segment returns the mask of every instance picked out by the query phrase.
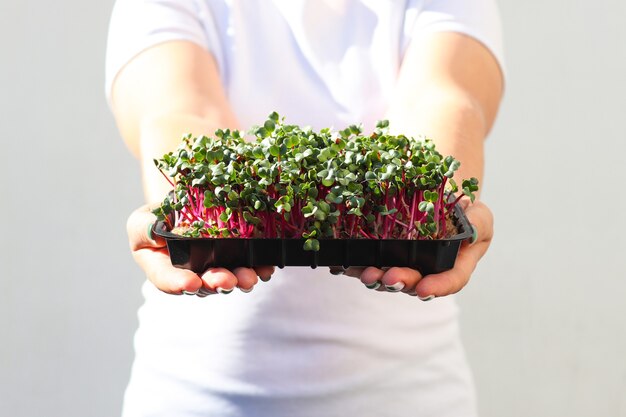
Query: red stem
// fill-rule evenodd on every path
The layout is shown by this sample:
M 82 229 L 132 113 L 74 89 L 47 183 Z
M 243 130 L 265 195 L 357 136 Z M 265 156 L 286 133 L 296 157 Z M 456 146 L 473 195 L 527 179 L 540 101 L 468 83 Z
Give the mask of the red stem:
M 407 239 L 409 238 L 410 234 L 415 228 L 415 211 L 417 207 L 418 194 L 421 192 L 416 190 L 413 195 L 413 197 L 411 205 L 411 209 L 409 227 L 407 231 Z
M 175 183 L 171 181 L 169 177 L 160 169 L 158 169 L 159 171 L 164 177 L 173 188 L 175 188 Z

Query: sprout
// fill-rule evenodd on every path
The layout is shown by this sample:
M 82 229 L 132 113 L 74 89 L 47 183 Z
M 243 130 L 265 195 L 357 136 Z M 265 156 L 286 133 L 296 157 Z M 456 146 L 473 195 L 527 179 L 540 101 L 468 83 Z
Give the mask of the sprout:
M 325 128 L 319 131 L 288 124 L 274 111 L 262 125 L 251 130 L 254 140 L 248 143 L 241 132 L 219 129 L 213 137 L 184 135 L 180 147 L 153 162 L 174 189 L 153 212 L 168 228 L 189 237 L 264 238 L 302 239 L 306 250 L 319 250 L 320 239 L 440 239 L 450 235 L 449 224 L 453 209 L 461 197 L 468 196 L 473 202 L 479 181 L 474 178 L 462 180 L 460 186 L 452 179 L 461 164 L 451 156 L 444 156 L 437 152 L 433 141 L 425 137 L 414 138 L 390 135 L 388 120 L 378 121 L 374 133 L 364 134 L 361 126 L 353 125 L 337 132 Z

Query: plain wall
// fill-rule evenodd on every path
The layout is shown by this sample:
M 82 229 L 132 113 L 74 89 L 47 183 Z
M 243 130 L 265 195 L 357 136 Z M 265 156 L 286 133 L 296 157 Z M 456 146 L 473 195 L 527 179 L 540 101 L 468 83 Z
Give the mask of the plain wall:
M 137 324 L 136 310 L 142 300 L 139 290 L 142 278 L 129 253 L 125 229 L 126 215 L 142 201 L 138 167 L 120 139 L 105 102 L 103 82 L 104 52 L 108 19 L 113 2 L 65 0 L 57 2 L 4 1 L 0 2 L 0 141 L 0 216 L 4 221 L 4 234 L 0 240 L 0 417 L 94 417 L 119 415 L 124 387 L 127 381 L 132 357 L 132 336 Z
M 480 408 L 482 417 L 626 417 L 626 279 L 623 173 L 626 138 L 623 113 L 626 109 L 626 3 L 618 0 L 529 2 L 501 0 L 508 60 L 506 96 L 501 113 L 487 145 L 487 171 L 483 197 L 496 214 L 496 239 L 468 287 L 458 296 L 462 309 L 462 328 L 479 391 Z M 118 415 L 132 359 L 132 340 L 143 277 L 128 253 L 124 227 L 127 214 L 142 201 L 138 168 L 119 137 L 103 97 L 103 59 L 108 18 L 113 1 L 86 2 L 65 0 L 58 2 L 1 2 L 0 7 L 0 217 L 6 222 L 0 243 L 0 414 L 15 417 L 93 417 Z
M 626 211 L 624 179 L 626 88 L 626 3 L 622 1 L 509 1 L 499 1 L 504 23 L 508 67 L 506 95 L 499 119 L 487 145 L 487 171 L 483 197 L 496 214 L 496 236 L 488 255 L 479 266 L 469 286 L 459 296 L 463 310 L 463 328 L 468 354 L 475 371 L 482 415 L 488 417 L 626 416 L 626 261 L 624 236 L 626 225 L 620 218 Z

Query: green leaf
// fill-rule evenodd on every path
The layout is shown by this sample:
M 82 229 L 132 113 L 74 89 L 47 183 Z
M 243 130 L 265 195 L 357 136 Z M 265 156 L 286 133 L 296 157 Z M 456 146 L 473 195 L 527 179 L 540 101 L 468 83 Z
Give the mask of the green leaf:
M 395 208 L 393 208 L 389 210 L 385 210 L 379 213 L 382 215 L 389 215 L 397 213 L 399 211 Z
M 449 186 L 450 184 L 450 192 L 455 193 L 458 191 L 458 186 L 456 182 L 451 178 L 448 181 Z
M 377 179 L 377 175 L 373 172 L 371 171 L 367 171 L 365 174 L 365 179 L 368 180 L 375 181 Z
M 434 213 L 434 205 L 432 202 L 426 201 L 421 201 L 418 206 L 418 210 L 422 212 L 433 213 Z
M 334 179 L 332 178 L 326 178 L 322 180 L 322 184 L 327 187 L 329 187 L 333 185 L 334 183 Z
M 377 122 L 376 127 L 380 129 L 383 129 L 389 127 L 389 121 L 387 120 L 381 120 Z
M 207 208 L 210 208 L 215 206 L 214 202 L 215 196 L 210 190 L 206 190 L 204 194 L 204 197 L 203 206 Z
M 474 193 L 468 188 L 467 187 L 463 188 L 463 194 L 469 197 L 471 202 L 473 203 L 475 201 L 475 197 Z
M 265 130 L 270 133 L 274 131 L 275 129 L 275 122 L 270 119 L 265 122 L 264 125 Z
M 320 210 L 324 212 L 325 213 L 329 213 L 330 211 L 330 205 L 324 201 L 318 201 L 317 203 Z
M 283 124 L 279 114 L 273 111 L 263 123 L 250 131 L 254 137 L 252 142 L 246 142 L 237 130 L 218 129 L 213 137 L 193 137 L 187 134 L 178 148 L 155 161 L 156 167 L 171 178 L 175 186 L 175 196 L 163 203 L 155 215 L 163 217 L 184 209 L 196 216 L 207 216 L 204 227 L 197 223 L 189 231 L 189 236 L 239 236 L 242 231 L 219 228 L 216 216 L 223 210 L 222 221 L 237 211 L 251 225 L 263 220 L 263 226 L 253 233 L 260 237 L 271 224 L 266 219 L 281 218 L 290 225 L 286 230 L 307 230 L 308 239 L 350 235 L 351 226 L 339 218 L 347 214 L 366 217 L 358 221 L 367 233 L 379 234 L 381 227 L 376 221 L 379 215 L 397 215 L 401 223 L 406 223 L 412 200 L 419 192 L 422 198 L 418 205 L 422 214 L 418 218 L 420 238 L 437 238 L 439 224 L 432 219 L 442 192 L 460 191 L 474 200 L 479 182 L 475 179 L 454 182 L 451 177 L 460 165 L 453 157 L 440 155 L 436 150 L 434 141 L 424 138 L 410 139 L 401 135 L 395 136 L 388 133 L 389 121 L 379 121 L 373 133 L 363 134 L 361 126 L 352 125 L 338 132 L 327 128 L 316 132 L 310 128 Z M 198 210 L 198 195 L 205 207 L 220 210 Z M 393 233 L 401 232 L 399 223 Z M 296 213 L 296 207 L 304 207 Z
M 327 212 L 326 214 L 323 210 L 317 209 L 314 214 L 316 220 L 322 221 L 326 220 L 327 216 Z
M 432 192 L 428 190 L 425 190 L 423 194 L 424 198 L 424 200 L 430 202 L 434 203 L 438 200 L 439 196 L 440 195 L 436 192 Z
M 253 156 L 258 159 L 263 159 L 265 155 L 264 156 L 263 149 L 259 146 L 255 146 L 252 151 Z
M 319 251 L 320 245 L 319 241 L 316 239 L 310 238 L 305 241 L 303 246 L 304 250 L 311 251 Z
M 253 215 L 247 211 L 244 211 L 243 213 L 243 217 L 246 222 L 249 223 L 256 225 L 257 225 L 261 224 L 261 220 Z
M 328 203 L 341 204 L 343 201 L 343 196 L 339 195 L 339 196 L 331 192 L 332 193 L 328 193 L 325 199 Z
M 277 203 L 275 206 L 277 210 L 278 213 L 286 212 L 290 212 L 292 207 L 291 207 L 290 203 L 284 202 L 282 203 Z
M 362 130 L 359 126 L 353 125 L 352 124 L 349 128 L 351 133 L 356 135 L 360 134 Z
M 455 160 L 453 161 L 452 161 L 448 169 L 444 174 L 445 177 L 451 178 L 454 174 L 454 173 L 460 166 L 460 162 L 456 160 Z

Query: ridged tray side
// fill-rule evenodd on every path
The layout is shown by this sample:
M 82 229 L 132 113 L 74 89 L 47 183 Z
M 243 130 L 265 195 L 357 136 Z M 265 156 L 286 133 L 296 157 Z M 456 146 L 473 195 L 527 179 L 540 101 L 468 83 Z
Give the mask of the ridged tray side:
M 460 233 L 450 238 L 438 240 L 406 240 L 330 239 L 320 239 L 320 251 L 306 251 L 303 247 L 304 239 L 263 239 L 215 238 L 191 238 L 173 234 L 167 231 L 163 222 L 158 222 L 154 227 L 154 233 L 166 240 L 172 264 L 177 267 L 188 269 L 200 273 L 211 267 L 222 267 L 230 269 L 243 266 L 248 267 L 267 265 L 274 265 L 279 267 L 292 266 L 306 266 L 314 268 L 324 266 L 364 267 L 368 266 L 385 267 L 411 267 L 425 274 L 442 272 L 453 267 L 462 242 L 470 238 L 472 233 L 471 227 L 462 209 L 458 205 L 455 209 L 455 222 Z

